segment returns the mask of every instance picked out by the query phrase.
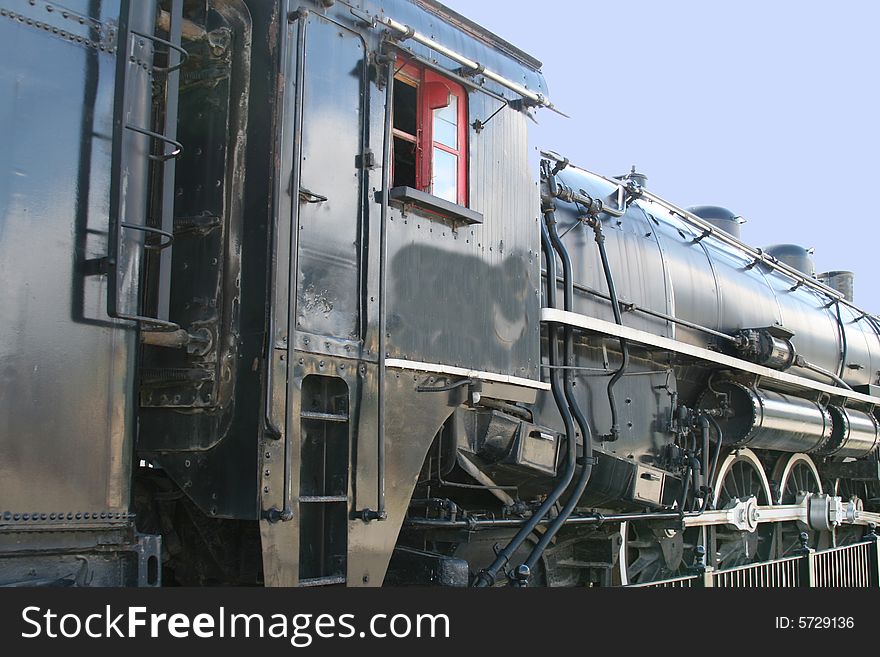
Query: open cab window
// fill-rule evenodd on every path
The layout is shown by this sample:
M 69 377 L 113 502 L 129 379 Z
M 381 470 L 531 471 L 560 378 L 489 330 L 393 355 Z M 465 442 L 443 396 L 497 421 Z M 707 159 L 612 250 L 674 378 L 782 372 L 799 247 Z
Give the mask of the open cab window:
M 409 187 L 460 206 L 468 206 L 467 175 L 467 94 L 461 85 L 429 69 L 410 63 L 401 62 L 395 77 L 393 100 L 393 149 L 392 178 L 394 187 Z

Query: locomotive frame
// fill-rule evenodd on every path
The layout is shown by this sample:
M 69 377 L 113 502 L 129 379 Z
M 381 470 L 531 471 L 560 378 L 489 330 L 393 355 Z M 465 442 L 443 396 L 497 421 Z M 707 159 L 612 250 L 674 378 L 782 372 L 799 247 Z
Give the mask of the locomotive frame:
M 804 541 L 815 547 L 856 541 L 877 519 L 880 321 L 815 277 L 730 235 L 730 218 L 679 209 L 650 193 L 640 173 L 610 179 L 586 172 L 556 153 L 542 153 L 540 181 L 532 180 L 527 149 L 528 115 L 541 108 L 554 112 L 536 59 L 433 0 L 316 1 L 184 0 L 49 2 L 5 2 L 0 17 L 7 145 L 2 162 L 0 264 L 10 284 L 2 294 L 3 426 L 0 445 L 0 583 L 21 585 L 240 584 L 293 585 L 612 585 L 649 581 L 704 567 L 726 568 L 787 555 Z

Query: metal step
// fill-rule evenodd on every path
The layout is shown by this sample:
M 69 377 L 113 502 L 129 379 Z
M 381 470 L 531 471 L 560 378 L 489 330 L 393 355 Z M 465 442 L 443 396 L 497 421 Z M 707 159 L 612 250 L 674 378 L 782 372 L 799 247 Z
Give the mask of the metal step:
M 348 415 L 305 411 L 301 413 L 301 419 L 317 420 L 331 422 L 346 422 L 349 420 Z
M 299 586 L 302 587 L 330 586 L 331 585 L 342 585 L 346 583 L 346 576 L 328 576 L 326 577 L 322 577 L 299 580 Z

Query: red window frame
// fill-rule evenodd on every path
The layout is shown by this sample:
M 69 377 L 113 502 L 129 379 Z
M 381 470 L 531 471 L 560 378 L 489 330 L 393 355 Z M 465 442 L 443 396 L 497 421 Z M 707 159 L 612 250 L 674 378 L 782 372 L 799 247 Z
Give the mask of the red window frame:
M 416 87 L 416 118 L 417 132 L 415 136 L 416 152 L 416 188 L 433 195 L 432 180 L 435 147 L 457 157 L 456 176 L 457 205 L 467 206 L 468 196 L 467 92 L 463 86 L 425 67 L 399 59 L 395 84 L 409 84 Z M 450 96 L 455 97 L 457 106 L 456 125 L 456 149 L 434 140 L 434 131 L 433 110 L 448 106 Z M 412 136 L 394 128 L 394 136 L 412 142 Z

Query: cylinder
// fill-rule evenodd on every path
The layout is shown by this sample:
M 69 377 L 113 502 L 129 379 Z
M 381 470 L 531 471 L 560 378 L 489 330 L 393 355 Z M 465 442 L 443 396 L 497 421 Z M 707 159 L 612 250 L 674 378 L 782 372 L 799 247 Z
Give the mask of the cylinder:
M 880 433 L 877 420 L 872 414 L 853 409 L 834 406 L 829 406 L 833 425 L 833 429 L 831 441 L 817 453 L 823 456 L 848 457 L 858 458 L 866 456 L 872 452 L 877 446 Z
M 739 239 L 741 238 L 741 229 L 742 219 L 729 209 L 717 206 L 691 206 L 688 211 L 714 226 Z
M 724 442 L 730 446 L 755 448 L 789 452 L 800 452 L 809 453 L 820 449 L 828 444 L 832 436 L 832 418 L 828 410 L 816 402 L 773 391 L 752 389 L 738 383 L 728 381 L 715 384 L 712 391 L 705 392 L 700 399 L 698 408 L 705 410 L 722 408 L 722 401 L 725 395 L 733 416 L 727 417 L 722 416 L 717 418 L 724 433 Z
M 852 271 L 831 271 L 818 274 L 819 281 L 839 292 L 843 295 L 846 300 L 852 302 L 854 299 L 854 275 Z

